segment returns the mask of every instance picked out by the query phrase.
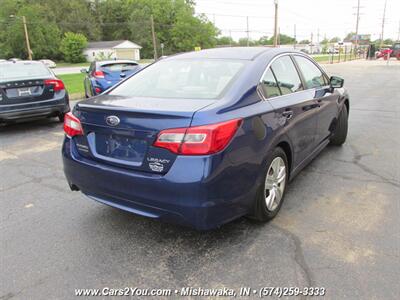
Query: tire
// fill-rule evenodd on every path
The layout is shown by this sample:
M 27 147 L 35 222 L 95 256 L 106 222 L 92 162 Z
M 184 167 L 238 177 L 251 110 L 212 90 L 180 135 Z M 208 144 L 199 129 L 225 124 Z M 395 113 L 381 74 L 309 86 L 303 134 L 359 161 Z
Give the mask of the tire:
M 62 123 L 64 122 L 64 119 L 65 113 L 60 113 L 58 116 L 59 121 Z
M 343 105 L 343 107 L 340 113 L 338 118 L 337 125 L 331 138 L 330 139 L 330 145 L 339 146 L 340 146 L 346 141 L 348 129 L 348 113 L 346 105 Z
M 272 220 L 278 213 L 282 205 L 288 182 L 288 176 L 289 172 L 287 158 L 285 152 L 278 146 L 267 160 L 262 183 L 258 190 L 255 198 L 253 211 L 249 217 L 259 222 L 266 222 Z M 273 165 L 280 161 L 279 173 L 275 171 Z M 270 183 L 271 189 L 268 189 L 267 184 L 267 177 L 270 176 Z M 271 205 L 271 199 L 275 194 L 274 203 L 275 204 Z M 284 171 L 283 175 L 279 176 L 282 171 L 282 167 L 284 167 L 283 171 Z M 273 176 L 276 176 L 276 181 L 272 180 Z M 280 195 L 280 199 L 277 198 L 278 191 Z M 272 190 L 275 190 L 272 195 Z M 280 180 L 279 184 L 276 183 Z

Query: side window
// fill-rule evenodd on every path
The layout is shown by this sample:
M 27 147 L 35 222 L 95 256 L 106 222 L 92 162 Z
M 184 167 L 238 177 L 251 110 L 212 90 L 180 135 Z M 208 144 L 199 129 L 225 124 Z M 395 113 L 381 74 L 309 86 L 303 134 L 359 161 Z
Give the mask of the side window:
M 264 95 L 268 98 L 279 96 L 281 95 L 281 93 L 274 76 L 270 68 L 269 67 L 263 78 L 262 79 L 262 88 L 264 92 Z
M 327 80 L 323 74 L 320 70 L 313 62 L 308 59 L 304 57 L 300 56 L 296 55 L 298 56 L 294 56 L 295 60 L 297 63 L 304 78 L 306 87 L 308 89 L 321 87 L 327 85 Z
M 271 66 L 272 70 L 275 75 L 278 85 L 282 94 L 283 95 L 303 90 L 302 84 L 300 78 L 296 69 L 290 57 L 288 56 L 284 56 L 277 59 L 273 62 Z

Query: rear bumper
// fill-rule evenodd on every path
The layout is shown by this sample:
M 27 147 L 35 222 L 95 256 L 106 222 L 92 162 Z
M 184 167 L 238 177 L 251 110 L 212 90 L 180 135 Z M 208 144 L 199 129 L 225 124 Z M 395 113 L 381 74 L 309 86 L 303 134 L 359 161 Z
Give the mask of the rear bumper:
M 201 157 L 182 157 L 178 156 L 168 173 L 164 175 L 128 170 L 107 165 L 81 157 L 76 150 L 75 144 L 67 137 L 64 142 L 62 151 L 65 175 L 70 186 L 78 189 L 91 198 L 99 202 L 143 216 L 163 220 L 193 227 L 199 230 L 208 230 L 230 221 L 247 213 L 252 202 L 252 196 L 255 190 L 245 191 L 235 188 L 236 181 L 241 181 L 240 177 L 230 164 L 229 168 L 223 161 L 221 167 L 211 172 L 209 167 L 215 163 L 214 159 L 221 160 L 221 158 L 213 156 Z
M 22 104 L 17 106 L 9 105 L 0 106 L 0 121 L 7 122 L 19 120 L 23 119 L 27 119 L 52 116 L 56 116 L 59 114 L 68 112 L 70 110 L 68 98 L 67 96 L 61 99 L 39 102 Z

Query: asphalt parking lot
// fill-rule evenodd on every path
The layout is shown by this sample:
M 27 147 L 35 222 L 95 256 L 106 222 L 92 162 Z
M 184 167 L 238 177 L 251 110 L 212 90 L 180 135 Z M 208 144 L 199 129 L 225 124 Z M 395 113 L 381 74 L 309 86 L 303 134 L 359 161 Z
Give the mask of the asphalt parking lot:
M 0 209 L 1 213 L 0 250 L 0 299 L 73 299 L 75 288 L 129 287 L 152 288 L 180 288 L 186 286 L 209 288 L 224 287 L 228 288 L 275 286 L 317 286 L 326 288 L 326 299 L 398 299 L 400 292 L 400 181 L 400 146 L 400 62 L 392 61 L 388 67 L 385 62 L 355 61 L 324 66 L 329 72 L 343 77 L 351 97 L 348 141 L 341 148 L 326 148 L 289 186 L 284 204 L 278 217 L 268 224 L 259 225 L 243 218 L 210 232 L 201 232 L 140 217 L 99 204 L 69 189 L 63 175 L 60 148 L 63 137 L 62 125 L 55 120 L 44 120 L 9 126 L 0 128 Z

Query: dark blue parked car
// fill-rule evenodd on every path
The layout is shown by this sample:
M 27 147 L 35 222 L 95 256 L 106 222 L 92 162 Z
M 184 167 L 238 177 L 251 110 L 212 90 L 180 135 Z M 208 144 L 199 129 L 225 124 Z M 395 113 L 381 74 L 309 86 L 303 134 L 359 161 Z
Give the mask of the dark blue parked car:
M 72 190 L 80 190 L 89 197 L 102 203 L 141 215 L 190 225 L 201 230 L 213 228 L 244 215 L 263 221 L 271 220 L 280 209 L 288 182 L 328 144 L 341 145 L 346 140 L 349 105 L 349 96 L 343 88 L 343 78 L 328 76 L 310 57 L 300 52 L 274 48 L 249 48 L 245 47 L 203 50 L 169 57 L 153 64 L 101 95 L 79 103 L 67 117 L 64 126 L 66 135 L 62 151 L 65 175 Z
M 23 120 L 39 118 L 54 117 L 58 117 L 62 123 L 64 120 L 64 115 L 70 111 L 68 92 L 65 88 L 64 83 L 58 78 L 54 74 L 48 67 L 41 62 L 37 61 L 31 61 L 14 60 L 0 62 L 0 123 L 10 123 Z
M 89 69 L 82 69 L 81 72 L 86 74 L 84 81 L 85 94 L 86 98 L 99 94 L 111 87 L 120 81 L 130 76 L 141 69 L 137 62 L 130 60 L 108 60 L 106 61 L 96 61 L 91 63 Z

